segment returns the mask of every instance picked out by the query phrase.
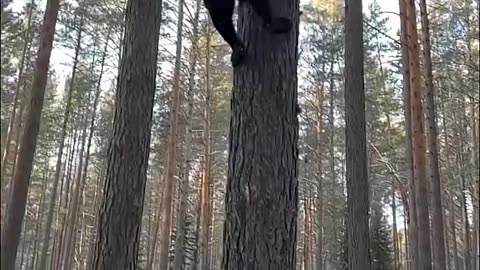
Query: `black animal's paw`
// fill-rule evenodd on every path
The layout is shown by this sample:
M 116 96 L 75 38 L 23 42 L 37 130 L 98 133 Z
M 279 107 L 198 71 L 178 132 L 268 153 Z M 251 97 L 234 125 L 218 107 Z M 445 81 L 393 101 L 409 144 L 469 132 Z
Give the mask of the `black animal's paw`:
M 236 67 L 240 65 L 243 61 L 246 55 L 246 54 L 245 50 L 243 46 L 237 46 L 233 48 L 231 56 L 231 62 L 233 67 Z
M 292 22 L 287 18 L 281 17 L 277 17 L 279 18 L 273 18 L 272 21 L 267 27 L 272 33 L 276 34 L 280 34 L 287 33 L 291 30 L 292 26 Z

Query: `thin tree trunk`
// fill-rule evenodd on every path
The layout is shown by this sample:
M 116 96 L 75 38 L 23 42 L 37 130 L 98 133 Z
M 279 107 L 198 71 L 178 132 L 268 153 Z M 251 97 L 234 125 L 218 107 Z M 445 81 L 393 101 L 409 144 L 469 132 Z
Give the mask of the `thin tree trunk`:
M 77 40 L 71 78 L 67 97 L 67 101 L 64 114 L 57 156 L 52 192 L 49 203 L 47 221 L 43 238 L 43 242 L 39 268 L 39 270 L 46 270 L 47 253 L 49 248 L 50 236 L 55 208 L 55 204 L 57 196 L 58 185 L 60 181 L 63 153 L 69 118 L 72 105 L 72 98 L 74 90 L 74 84 L 76 72 L 81 46 L 83 22 L 85 17 L 81 15 L 78 29 Z
M 364 74 L 362 6 L 362 0 L 345 0 L 345 100 L 346 116 L 345 120 L 346 132 L 345 138 L 346 144 L 346 170 L 347 192 L 347 222 L 348 266 L 350 270 L 367 270 L 371 267 L 369 247 L 369 228 L 368 213 L 369 209 L 368 190 L 366 132 L 365 105 Z
M 180 98 L 182 90 L 180 86 L 180 79 L 182 47 L 183 27 L 183 8 L 183 0 L 180 0 L 179 4 L 177 28 L 177 37 L 176 56 L 174 70 L 173 82 L 172 103 L 170 115 L 170 127 L 167 148 L 167 155 L 165 179 L 165 187 L 161 212 L 162 219 L 161 221 L 159 265 L 159 270 L 168 270 L 169 258 L 170 238 L 172 218 L 172 199 L 174 188 L 174 178 L 176 169 L 177 157 L 177 143 L 178 117 L 181 106 L 181 102 Z
M 33 252 L 30 269 L 33 270 L 35 269 L 35 264 L 37 257 L 37 248 L 39 240 L 41 228 L 41 224 L 43 224 L 43 216 L 45 205 L 46 195 L 46 191 L 47 185 L 49 160 L 48 155 L 45 160 L 44 166 L 44 170 L 45 170 L 43 179 L 40 203 L 40 206 L 37 215 L 35 223 L 35 235 L 33 248 Z
M 323 195 L 323 168 L 322 164 L 323 160 L 322 136 L 323 122 L 322 124 L 323 114 L 324 86 L 324 82 L 323 79 L 321 85 L 317 93 L 317 101 L 316 124 L 316 132 L 317 140 L 316 139 L 317 166 L 318 193 L 317 233 L 316 265 L 316 270 L 323 270 L 323 206 L 324 202 Z M 325 63 L 322 66 L 323 74 L 325 69 Z
M 394 185 L 392 182 L 392 203 L 391 208 L 392 206 L 392 212 L 393 220 L 392 229 L 393 233 L 392 234 L 393 240 L 394 260 L 394 270 L 398 270 L 400 266 L 399 263 L 399 252 L 398 239 L 397 222 L 396 211 L 397 213 L 396 199 L 396 195 Z
M 420 0 L 420 10 L 422 30 L 422 39 L 423 51 L 425 84 L 426 94 L 426 121 L 428 125 L 427 131 L 429 176 L 431 185 L 432 203 L 432 229 L 433 255 L 435 270 L 446 270 L 445 245 L 443 222 L 443 213 L 441 187 L 441 183 L 439 169 L 437 135 L 436 111 L 434 98 L 435 94 L 434 90 L 431 53 L 430 34 L 430 29 L 427 9 L 426 0 Z
M 206 50 L 206 79 L 205 77 L 206 85 L 205 89 L 204 132 L 204 166 L 202 195 L 201 222 L 200 245 L 200 270 L 210 270 L 210 256 L 209 241 L 210 237 L 211 211 L 211 168 L 211 160 L 210 149 L 211 143 L 210 124 L 210 102 L 211 98 L 210 79 L 210 47 L 211 38 L 210 21 L 207 25 Z
M 62 268 L 65 270 L 71 269 L 72 256 L 75 256 L 73 251 L 75 247 L 74 237 L 79 204 L 82 182 L 82 174 L 84 155 L 87 133 L 87 127 L 82 118 L 81 124 L 85 125 L 82 132 L 81 147 L 79 154 L 77 172 L 75 180 L 73 193 L 72 196 L 72 201 L 69 208 L 65 226 L 66 228 L 65 240 L 65 244 L 63 256 L 62 261 L 63 261 Z
M 409 48 L 408 47 L 407 5 L 405 0 L 399 0 L 399 6 L 401 26 L 401 43 L 402 65 L 404 114 L 406 135 L 406 151 L 408 175 L 408 203 L 407 207 L 408 225 L 408 241 L 409 245 L 408 262 L 410 270 L 419 270 L 418 243 L 417 220 L 417 211 L 415 191 L 415 178 L 413 172 L 412 134 L 412 120 L 410 106 L 411 108 L 410 83 Z
M 197 270 L 198 268 L 199 261 L 198 257 L 200 249 L 200 235 L 201 213 L 201 207 L 203 203 L 203 196 L 202 198 L 203 190 L 203 184 L 202 186 L 203 178 L 203 171 L 202 173 L 199 177 L 198 182 L 198 186 L 197 199 L 198 203 L 196 211 L 196 220 L 195 225 L 196 223 L 195 234 L 195 245 L 193 253 L 192 268 L 192 270 Z
M 183 176 L 184 177 L 181 190 L 180 189 L 181 194 L 179 214 L 177 218 L 177 235 L 175 243 L 175 253 L 173 265 L 173 270 L 182 270 L 182 267 L 185 260 L 185 244 L 186 224 L 188 201 L 189 178 L 190 176 L 192 152 L 191 154 L 191 145 L 192 136 L 191 132 L 193 111 L 194 107 L 194 95 L 195 79 L 198 49 L 198 29 L 199 17 L 201 6 L 201 0 L 197 0 L 195 12 L 193 20 L 193 32 L 190 61 L 189 73 L 189 80 L 187 98 L 188 102 L 187 113 L 187 123 L 185 133 L 185 166 Z
M 30 98 L 30 102 L 26 116 L 25 127 L 23 132 L 19 154 L 19 159 L 17 163 L 13 179 L 13 189 L 10 197 L 10 201 L 5 224 L 2 232 L 1 253 L 1 270 L 13 270 L 15 265 L 16 257 L 24 216 L 30 180 L 33 164 L 33 160 L 36 148 L 45 91 L 47 81 L 50 58 L 57 19 L 59 7 L 59 0 L 47 0 L 47 6 L 45 12 L 44 20 L 40 36 L 40 46 L 37 53 L 37 58 L 35 64 L 35 69 Z
M 412 142 L 415 183 L 415 192 L 417 208 L 418 241 L 419 259 L 419 269 L 426 270 L 432 269 L 430 237 L 429 210 L 428 201 L 428 184 L 426 172 L 426 150 L 425 133 L 423 109 L 422 98 L 422 92 L 420 71 L 419 52 L 416 18 L 415 0 L 407 0 L 408 36 L 409 46 L 411 98 L 412 128 Z

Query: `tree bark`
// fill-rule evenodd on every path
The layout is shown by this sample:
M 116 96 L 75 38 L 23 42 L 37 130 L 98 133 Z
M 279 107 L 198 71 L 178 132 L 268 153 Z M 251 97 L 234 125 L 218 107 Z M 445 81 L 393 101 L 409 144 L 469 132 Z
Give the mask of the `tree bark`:
M 296 233 L 298 210 L 298 175 L 297 168 L 298 150 L 297 81 L 299 15 L 299 1 L 275 1 L 277 13 L 292 19 L 293 25 L 292 31 L 288 34 L 275 36 L 262 27 L 262 20 L 245 5 L 240 5 L 238 27 L 241 38 L 246 41 L 248 56 L 244 65 L 235 68 L 233 94 L 231 101 L 232 116 L 230 122 L 229 150 L 225 208 L 224 241 L 222 270 L 274 270 L 278 269 L 293 270 L 296 265 Z
M 363 43 L 363 29 L 362 0 L 345 0 L 345 111 L 346 117 L 345 121 L 346 129 L 345 137 L 346 143 L 346 172 L 347 194 L 347 232 L 348 254 L 348 266 L 350 270 L 367 270 L 371 268 L 369 245 L 369 223 L 368 219 L 369 205 L 368 196 L 369 192 L 367 170 L 366 124 L 365 111 L 364 68 Z
M 426 94 L 426 121 L 428 125 L 427 131 L 429 176 L 431 185 L 432 203 L 432 235 L 434 264 L 436 270 L 446 270 L 445 245 L 443 221 L 443 212 L 440 175 L 439 170 L 437 134 L 437 128 L 435 102 L 434 98 L 435 94 L 433 82 L 433 78 L 431 52 L 430 33 L 429 19 L 428 18 L 426 0 L 420 0 L 420 8 L 422 31 L 422 39 L 423 51 L 425 84 Z
M 187 99 L 188 101 L 187 114 L 186 118 L 187 122 L 185 133 L 185 166 L 183 176 L 184 177 L 180 191 L 181 195 L 179 213 L 177 217 L 177 234 L 175 242 L 175 252 L 173 266 L 173 270 L 182 270 L 182 267 L 185 260 L 185 242 L 187 209 L 190 171 L 191 170 L 192 146 L 192 133 L 191 133 L 194 104 L 194 97 L 195 79 L 198 50 L 198 27 L 201 4 L 201 0 L 197 0 L 195 12 L 193 20 L 193 33 L 191 49 L 188 88 Z
M 210 251 L 209 246 L 210 232 L 211 218 L 212 214 L 211 207 L 211 160 L 210 149 L 211 143 L 210 124 L 210 101 L 211 97 L 210 80 L 210 57 L 211 35 L 210 20 L 207 25 L 206 50 L 206 62 L 205 66 L 206 72 L 205 81 L 206 85 L 205 90 L 204 128 L 204 140 L 203 144 L 204 152 L 204 164 L 203 169 L 204 169 L 202 186 L 202 196 L 201 219 L 200 248 L 200 270 L 210 270 Z
M 323 270 L 323 206 L 324 202 L 323 197 L 323 168 L 322 164 L 323 160 L 322 136 L 323 122 L 322 123 L 323 115 L 324 86 L 323 79 L 322 83 L 317 93 L 317 101 L 316 124 L 316 137 L 317 169 L 318 193 L 318 197 L 317 230 L 317 238 L 316 261 L 316 270 Z M 325 63 L 322 66 L 323 71 L 325 68 Z
M 183 0 L 179 0 L 179 6 L 177 28 L 176 56 L 174 69 L 173 82 L 172 103 L 170 115 L 170 127 L 167 148 L 167 154 L 165 178 L 165 187 L 161 212 L 161 229 L 160 233 L 159 270 L 167 270 L 169 263 L 169 255 L 172 215 L 172 206 L 176 166 L 177 160 L 177 143 L 178 117 L 181 106 L 181 102 L 180 98 L 181 94 L 180 79 L 181 64 L 183 25 Z
M 400 34 L 402 60 L 403 104 L 405 123 L 405 128 L 406 134 L 405 138 L 408 176 L 408 203 L 407 207 L 408 227 L 408 243 L 409 247 L 408 258 L 409 270 L 415 270 L 419 269 L 418 247 L 417 216 L 417 211 L 415 191 L 415 179 L 413 171 L 412 135 L 411 99 L 410 92 L 411 91 L 410 80 L 409 52 L 408 43 L 407 9 L 405 0 L 399 0 L 399 6 L 401 26 L 401 36 Z
M 59 0 L 48 0 L 42 28 L 40 35 L 40 46 L 38 50 L 35 65 L 35 70 L 30 97 L 30 102 L 26 116 L 19 154 L 18 162 L 17 162 L 13 179 L 13 187 L 10 196 L 9 209 L 7 213 L 6 220 L 2 233 L 1 252 L 1 270 L 13 270 L 15 264 L 17 252 L 25 210 L 28 192 L 39 130 L 49 66 L 50 58 L 59 8 Z
M 424 120 L 422 98 L 422 92 L 420 70 L 419 53 L 418 38 L 416 25 L 415 0 L 407 0 L 407 22 L 408 32 L 409 50 L 411 98 L 412 140 L 413 157 L 415 184 L 415 192 L 417 208 L 418 241 L 419 259 L 419 269 L 426 270 L 432 269 L 430 237 L 429 211 L 428 202 L 428 184 L 426 172 L 426 150 Z
M 162 1 L 148 0 L 128 0 L 126 14 L 124 49 L 122 55 L 118 79 L 112 137 L 109 148 L 107 162 L 107 171 L 104 188 L 104 193 L 97 224 L 97 237 L 95 247 L 95 254 L 92 267 L 93 270 L 137 269 L 140 233 L 143 209 L 149 152 L 157 67 L 157 59 L 160 23 L 160 19 Z

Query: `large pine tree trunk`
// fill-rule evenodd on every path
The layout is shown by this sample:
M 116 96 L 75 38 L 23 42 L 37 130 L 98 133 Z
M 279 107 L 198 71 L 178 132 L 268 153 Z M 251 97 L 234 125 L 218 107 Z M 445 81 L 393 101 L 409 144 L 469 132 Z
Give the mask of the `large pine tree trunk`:
M 177 143 L 178 117 L 181 106 L 181 102 L 180 98 L 182 90 L 180 86 L 181 56 L 182 52 L 183 6 L 183 0 L 180 0 L 179 5 L 177 28 L 177 38 L 176 55 L 173 80 L 173 87 L 170 117 L 170 127 L 167 148 L 167 155 L 165 179 L 165 187 L 161 211 L 161 226 L 159 246 L 159 270 L 167 270 L 169 263 L 169 254 L 172 217 L 172 205 L 174 189 L 174 179 L 177 161 Z
M 277 0 L 275 10 L 277 15 L 286 16 L 294 21 L 290 34 L 274 36 L 262 27 L 262 20 L 246 5 L 240 5 L 238 25 L 240 37 L 246 41 L 248 55 L 245 65 L 235 68 L 233 94 L 231 104 L 232 111 L 229 140 L 230 140 L 227 176 L 223 255 L 222 270 L 258 270 L 295 269 L 296 263 L 295 255 L 298 199 L 297 169 L 298 149 L 298 118 L 296 114 L 297 98 L 297 84 L 299 0 Z
M 428 184 L 426 172 L 426 150 L 425 133 L 423 109 L 421 79 L 419 55 L 418 37 L 417 32 L 415 0 L 407 0 L 407 22 L 409 47 L 411 99 L 412 142 L 415 184 L 415 192 L 417 208 L 418 241 L 419 259 L 419 269 L 428 270 L 432 269 L 430 234 L 428 195 Z
M 407 207 L 408 229 L 408 269 L 413 270 L 417 270 L 419 266 L 418 249 L 417 215 L 416 199 L 415 194 L 415 179 L 413 173 L 412 133 L 411 123 L 412 117 L 411 119 L 410 73 L 409 58 L 407 16 L 406 0 L 399 0 L 400 22 L 401 33 L 400 38 L 401 44 L 402 66 L 402 79 L 403 87 L 402 91 L 403 99 L 403 106 L 405 122 L 406 138 L 406 153 L 408 176 L 408 205 L 404 205 Z
M 346 172 L 347 194 L 347 232 L 348 254 L 348 266 L 350 270 L 357 270 L 370 269 L 371 266 L 369 248 L 369 223 L 368 219 L 369 205 L 368 197 L 369 191 L 368 184 L 367 165 L 366 129 L 365 108 L 364 71 L 362 13 L 362 0 L 345 0 L 345 108 L 346 120 L 345 118 L 346 132 L 345 138 L 346 146 Z
M 16 165 L 13 181 L 12 193 L 10 194 L 9 209 L 7 213 L 6 220 L 2 233 L 1 246 L 1 270 L 13 270 L 15 263 L 16 257 L 27 200 L 27 195 L 30 183 L 30 179 L 37 142 L 48 74 L 50 58 L 57 19 L 59 7 L 59 0 L 48 0 L 42 28 L 40 35 L 40 46 L 37 53 L 37 58 L 35 64 L 35 70 L 30 97 L 30 102 L 26 116 L 19 154 L 18 161 Z
M 120 66 L 116 96 L 112 138 L 109 148 L 104 193 L 97 224 L 97 235 L 94 261 L 91 269 L 99 270 L 112 269 L 137 269 L 140 233 L 143 209 L 148 164 L 154 99 L 161 9 L 162 1 L 150 0 L 128 0 L 126 14 L 126 29 L 123 54 Z
M 439 168 L 438 154 L 436 112 L 435 108 L 432 63 L 431 55 L 430 32 L 429 20 L 428 18 L 426 0 L 420 0 L 421 21 L 422 29 L 422 43 L 423 47 L 424 71 L 426 95 L 426 121 L 428 125 L 427 132 L 429 171 L 429 175 L 431 187 L 432 200 L 432 236 L 435 270 L 446 270 L 445 245 L 443 221 L 443 213 L 441 187 Z

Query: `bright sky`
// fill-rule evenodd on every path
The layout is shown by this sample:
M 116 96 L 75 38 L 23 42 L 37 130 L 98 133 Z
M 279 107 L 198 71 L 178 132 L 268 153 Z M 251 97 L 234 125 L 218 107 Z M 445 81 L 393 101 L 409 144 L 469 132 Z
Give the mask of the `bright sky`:
M 52 52 L 51 63 L 56 72 L 60 81 L 59 89 L 63 89 L 63 83 L 64 79 L 71 71 L 68 64 L 74 60 L 68 55 L 72 55 L 65 49 L 56 47 L 54 41 L 54 49 Z M 389 35 L 395 37 L 397 31 L 399 27 L 399 17 L 391 13 L 398 14 L 398 1 L 388 0 L 377 0 L 385 13 L 385 16 L 390 18 L 388 25 L 390 27 L 390 31 Z M 14 11 L 20 11 L 25 4 L 28 0 L 14 0 L 12 4 Z M 364 11 L 367 11 L 368 5 L 372 3 L 375 0 L 364 0 L 363 5 Z M 46 4 L 46 0 L 40 0 L 39 7 L 43 10 Z M 301 4 L 306 4 L 309 0 L 301 0 Z M 108 81 L 112 79 L 109 77 Z

